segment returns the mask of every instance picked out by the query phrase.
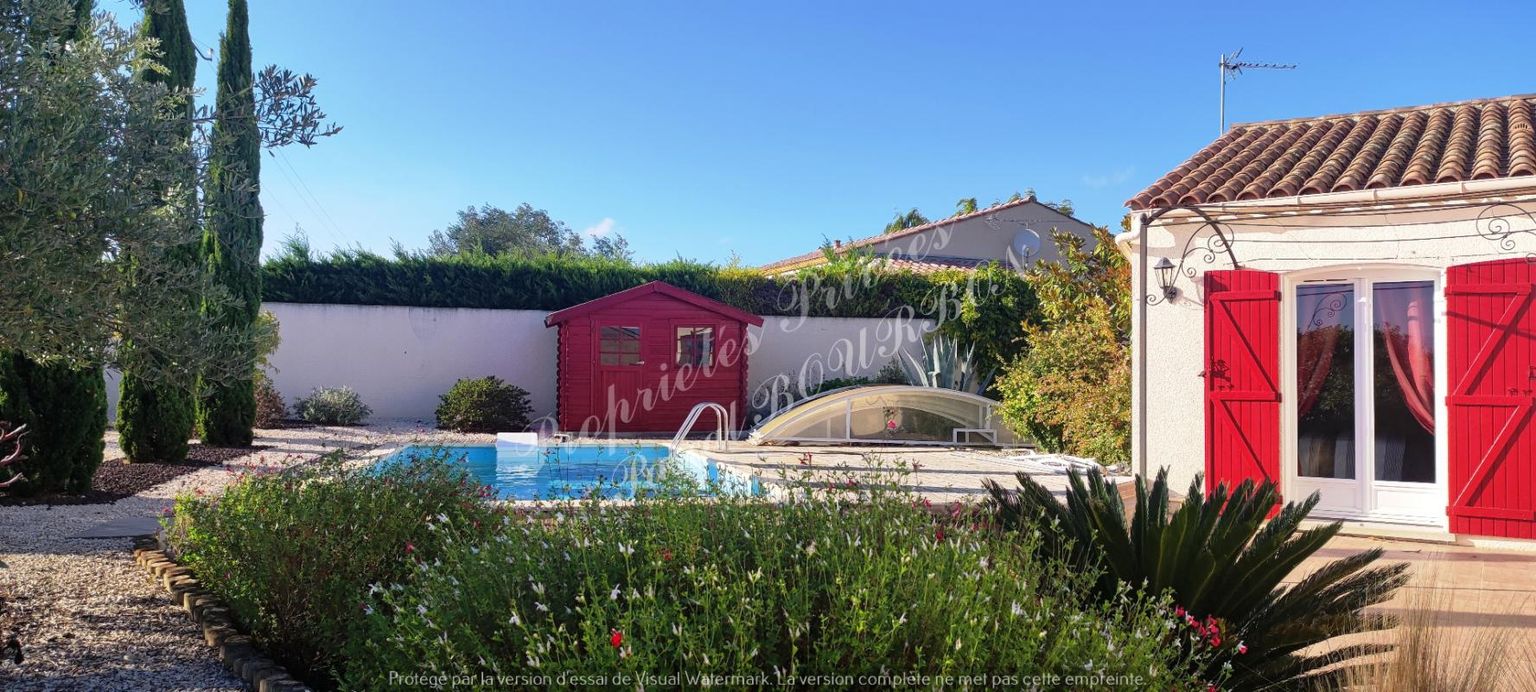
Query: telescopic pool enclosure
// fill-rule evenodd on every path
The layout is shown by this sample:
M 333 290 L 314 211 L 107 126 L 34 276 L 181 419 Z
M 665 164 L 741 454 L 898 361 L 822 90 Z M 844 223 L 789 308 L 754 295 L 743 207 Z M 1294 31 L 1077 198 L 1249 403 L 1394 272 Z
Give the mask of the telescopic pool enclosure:
M 823 443 L 964 444 L 1002 445 L 1016 443 L 1016 437 L 995 417 L 997 402 L 975 394 L 936 387 L 885 385 L 834 389 L 804 400 L 765 420 L 748 436 L 751 443 L 768 445 L 801 442 Z

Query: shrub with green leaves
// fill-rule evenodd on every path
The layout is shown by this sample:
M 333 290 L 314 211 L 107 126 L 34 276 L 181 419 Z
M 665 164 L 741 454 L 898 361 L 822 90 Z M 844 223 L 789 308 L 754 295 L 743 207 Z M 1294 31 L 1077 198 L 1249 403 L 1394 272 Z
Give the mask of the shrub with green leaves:
M 1210 676 L 1229 666 L 1233 689 L 1294 688 L 1332 682 L 1360 658 L 1389 648 L 1381 645 L 1336 642 L 1334 638 L 1392 627 L 1394 621 L 1386 615 L 1364 613 L 1366 607 L 1386 601 L 1405 581 L 1406 563 L 1372 567 L 1383 553 L 1379 547 L 1328 563 L 1291 585 L 1283 583 L 1302 562 L 1323 547 L 1343 526 L 1338 522 L 1303 530 L 1299 526 L 1318 501 L 1316 492 L 1302 502 L 1289 502 L 1266 522 L 1281 498 L 1273 481 L 1257 485 L 1247 479 L 1233 489 L 1222 483 L 1206 498 L 1199 476 L 1192 483 L 1181 507 L 1171 513 L 1166 469 L 1160 471 L 1149 492 L 1142 478 L 1136 479 L 1136 508 L 1129 522 L 1116 483 L 1093 472 L 1086 477 L 1071 472 L 1066 505 L 1025 473 L 1018 473 L 1019 491 L 1008 491 L 990 480 L 986 481 L 997 521 L 1025 539 L 1040 537 L 1033 546 L 1041 556 L 1066 556 L 1069 563 L 1099 574 L 1095 590 L 1099 599 L 1109 599 L 1129 588 L 1172 597 L 1190 628 L 1205 638 L 1218 654 L 1210 661 Z
M 532 408 L 527 391 L 493 376 L 478 378 L 459 379 L 449 391 L 441 396 L 441 402 L 436 411 L 437 428 L 446 430 L 487 433 L 523 431 L 529 426 Z
M 566 675 L 599 676 L 619 686 L 633 686 L 639 675 L 678 676 L 676 686 L 697 687 L 700 676 L 769 675 L 768 685 L 795 681 L 849 688 L 873 684 L 873 675 L 905 673 L 934 676 L 991 675 L 975 686 L 1011 687 L 1113 684 L 1148 689 L 1204 689 L 1191 670 L 1203 669 L 1205 653 L 1174 620 L 1169 603 L 1123 591 L 1105 600 L 1086 599 L 1096 575 L 1033 556 L 1032 545 L 998 534 L 959 509 L 940 517 L 911 497 L 849 481 L 852 485 L 783 503 L 733 497 L 707 502 L 666 496 L 616 508 L 590 500 L 514 517 L 505 529 L 492 535 L 454 519 L 434 523 L 435 532 L 453 537 L 439 560 L 423 556 L 402 585 L 386 585 L 368 597 L 366 626 L 349 644 L 344 686 L 368 690 L 390 686 L 389 676 L 458 671 L 532 688 Z
M 372 409 L 365 404 L 358 393 L 349 387 L 340 387 L 318 388 L 295 402 L 295 411 L 300 418 L 308 422 L 323 425 L 356 425 L 372 414 Z
M 229 603 L 234 619 L 252 634 L 258 647 L 298 675 L 318 685 L 329 679 L 351 630 L 360 624 L 369 586 L 404 581 L 418 560 L 435 561 L 443 552 L 445 535 L 427 521 L 435 516 L 467 528 L 500 525 L 499 510 L 483 500 L 485 494 L 460 467 L 440 455 L 419 455 L 412 464 L 395 464 L 383 469 L 343 469 L 339 454 L 280 473 L 245 476 L 217 497 L 179 496 L 170 535 L 172 549 L 205 586 Z
M 93 476 L 104 459 L 104 435 L 107 425 L 107 408 L 104 378 L 99 367 L 76 368 L 59 361 L 39 362 L 17 354 L 0 354 L 0 419 L 16 426 L 27 425 L 28 433 L 21 441 L 22 459 L 0 472 L 0 482 L 17 472 L 26 478 L 6 489 L 9 494 L 28 495 L 57 492 L 81 493 L 90 489 Z

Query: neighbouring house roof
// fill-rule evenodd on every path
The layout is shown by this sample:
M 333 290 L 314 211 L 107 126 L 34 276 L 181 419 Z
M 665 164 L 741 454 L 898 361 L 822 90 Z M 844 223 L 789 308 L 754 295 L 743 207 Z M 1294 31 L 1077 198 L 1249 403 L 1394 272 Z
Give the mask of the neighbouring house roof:
M 546 316 L 545 325 L 549 327 L 589 313 L 611 307 L 646 295 L 659 294 L 685 302 L 707 311 L 713 312 L 735 321 L 760 327 L 764 322 L 764 318 L 726 304 L 671 285 L 661 281 L 652 281 L 647 283 L 551 313 Z
M 840 244 L 836 250 L 841 252 L 908 237 L 964 221 L 993 214 L 1008 209 L 1038 203 L 1032 195 L 1020 199 L 998 204 L 967 214 L 954 216 L 937 221 L 889 233 L 884 233 Z M 825 263 L 825 253 L 820 249 L 764 265 L 759 269 L 767 273 L 780 273 Z M 927 257 L 916 260 L 904 260 L 893 262 L 893 266 L 921 271 L 935 271 L 941 268 L 963 267 L 956 262 L 976 262 L 964 268 L 973 268 L 987 262 L 956 258 Z M 1064 214 L 1068 218 L 1074 218 Z
M 1134 210 L 1430 184 L 1536 175 L 1536 95 L 1524 95 L 1328 116 L 1238 124 L 1125 204 Z
M 997 260 L 956 257 L 946 257 L 929 256 L 920 258 L 893 257 L 884 259 L 885 266 L 891 269 L 926 274 L 949 269 L 959 269 L 970 270 Z

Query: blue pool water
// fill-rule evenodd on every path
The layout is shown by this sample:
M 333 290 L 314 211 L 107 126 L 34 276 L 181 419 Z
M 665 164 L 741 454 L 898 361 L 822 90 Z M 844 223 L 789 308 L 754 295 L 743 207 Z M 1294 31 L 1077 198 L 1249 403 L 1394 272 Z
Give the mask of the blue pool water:
M 702 492 L 739 495 L 762 493 L 756 479 L 748 482 L 722 472 L 713 461 L 694 455 L 671 457 L 669 448 L 657 445 L 632 445 L 564 444 L 511 450 L 490 445 L 462 446 L 408 446 L 390 455 L 382 463 L 408 463 L 412 458 L 440 453 L 464 465 L 479 483 L 490 486 L 504 500 L 563 499 L 586 497 L 596 493 L 605 498 L 633 498 L 637 491 L 653 492 L 676 487 L 674 473 L 694 482 Z

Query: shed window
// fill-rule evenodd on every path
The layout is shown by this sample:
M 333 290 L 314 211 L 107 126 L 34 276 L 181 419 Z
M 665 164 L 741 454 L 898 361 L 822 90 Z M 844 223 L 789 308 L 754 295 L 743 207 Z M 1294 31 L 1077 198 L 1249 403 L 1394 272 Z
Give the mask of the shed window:
M 676 362 L 678 366 L 689 365 L 697 367 L 704 367 L 712 365 L 713 339 L 713 327 L 676 327 L 676 341 L 677 349 Z
M 621 366 L 642 364 L 640 352 L 640 326 L 603 326 L 600 331 L 599 352 L 600 365 Z

